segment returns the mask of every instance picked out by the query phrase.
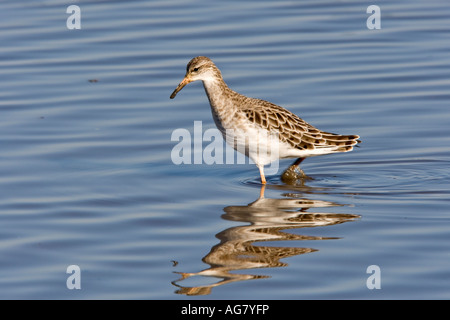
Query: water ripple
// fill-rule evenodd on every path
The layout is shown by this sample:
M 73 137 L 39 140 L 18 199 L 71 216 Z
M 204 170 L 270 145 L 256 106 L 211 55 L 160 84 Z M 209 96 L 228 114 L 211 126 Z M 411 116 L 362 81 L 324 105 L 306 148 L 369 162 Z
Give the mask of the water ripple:
M 449 25 L 450 7 L 442 1 L 394 1 L 382 4 L 382 30 L 367 30 L 367 3 L 360 1 L 260 1 L 256 2 L 152 1 L 81 1 L 82 30 L 67 30 L 65 5 L 58 1 L 1 1 L 0 94 L 0 252 L 5 259 L 0 260 L 0 298 L 121 298 L 174 299 L 182 294 L 207 293 L 214 299 L 296 299 L 319 298 L 449 298 L 443 279 L 450 266 L 444 254 L 450 232 L 448 227 L 449 163 Z M 203 121 L 205 129 L 213 126 L 207 99 L 200 84 L 191 84 L 175 101 L 167 98 L 184 75 L 186 62 L 195 55 L 211 55 L 231 88 L 247 95 L 262 98 L 284 106 L 324 130 L 361 134 L 363 143 L 353 153 L 308 159 L 302 168 L 312 178 L 286 185 L 278 174 L 269 176 L 264 199 L 255 165 L 173 165 L 171 133 L 176 128 L 192 129 L 194 121 Z M 365 287 L 367 265 L 378 264 L 383 270 L 383 290 L 376 292 Z M 81 292 L 65 289 L 66 267 L 78 263 L 83 273 Z M 204 284 L 200 278 L 210 272 L 216 275 Z M 288 166 L 283 160 L 279 171 Z

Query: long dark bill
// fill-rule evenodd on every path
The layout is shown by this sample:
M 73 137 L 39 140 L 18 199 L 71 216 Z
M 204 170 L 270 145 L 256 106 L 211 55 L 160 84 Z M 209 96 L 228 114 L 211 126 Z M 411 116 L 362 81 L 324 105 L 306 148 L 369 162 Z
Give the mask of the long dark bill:
M 193 81 L 187 78 L 184 78 L 179 84 L 177 87 L 170 96 L 170 99 L 176 98 L 175 97 L 180 90 L 184 88 L 188 83 L 192 82 Z

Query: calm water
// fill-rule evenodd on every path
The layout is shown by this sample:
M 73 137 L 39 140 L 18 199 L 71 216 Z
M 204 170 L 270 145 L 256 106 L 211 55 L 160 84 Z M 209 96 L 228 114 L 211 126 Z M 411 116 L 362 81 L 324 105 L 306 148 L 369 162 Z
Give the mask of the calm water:
M 344 299 L 450 299 L 450 76 L 450 3 L 446 1 L 396 1 L 373 3 L 362 1 L 61 1 L 1 1 L 0 12 L 0 299 Z M 185 73 L 185 64 L 196 55 L 207 55 L 217 63 L 230 87 L 249 96 L 264 98 L 287 108 L 323 130 L 361 135 L 363 143 L 351 153 L 307 159 L 302 168 L 312 179 L 286 185 L 279 176 L 292 160 L 280 162 L 280 173 L 269 176 L 266 190 L 261 190 L 258 171 L 253 164 L 173 164 L 170 153 L 178 141 L 171 141 L 172 132 L 179 127 L 194 134 L 194 121 L 201 121 L 203 131 L 214 127 L 207 100 L 200 83 L 189 84 L 173 101 L 168 97 Z M 381 5 L 381 30 L 369 30 L 366 25 L 368 4 Z M 66 7 L 76 3 L 81 9 L 81 30 L 68 30 Z M 78 265 L 81 271 L 81 290 L 66 288 L 67 266 Z M 368 266 L 378 265 L 381 289 L 367 289 Z

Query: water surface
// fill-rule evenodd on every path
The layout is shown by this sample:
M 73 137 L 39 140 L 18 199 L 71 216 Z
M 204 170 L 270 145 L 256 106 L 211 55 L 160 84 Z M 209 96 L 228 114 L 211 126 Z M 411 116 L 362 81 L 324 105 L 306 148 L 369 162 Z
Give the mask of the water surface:
M 81 30 L 66 29 L 67 7 L 73 2 L 49 1 L 3 1 L 0 5 L 0 237 L 0 299 L 319 299 L 449 299 L 450 179 L 449 79 L 450 67 L 450 5 L 445 1 L 393 1 L 381 4 L 381 30 L 369 30 L 366 25 L 368 4 L 363 1 L 226 1 L 77 1 L 81 11 Z M 291 161 L 281 160 L 279 173 L 268 176 L 268 185 L 262 189 L 257 168 L 251 164 L 173 164 L 171 132 L 180 127 L 194 134 L 194 121 L 201 121 L 204 131 L 214 126 L 206 97 L 200 83 L 190 84 L 171 101 L 169 95 L 184 75 L 186 63 L 194 56 L 207 55 L 216 62 L 229 86 L 242 94 L 265 99 L 283 106 L 325 131 L 360 135 L 363 143 L 351 153 L 312 158 L 303 162 L 303 169 L 312 179 L 287 184 L 280 179 L 281 172 Z M 69 290 L 66 285 L 68 265 L 79 265 L 81 272 L 81 290 Z M 367 288 L 368 266 L 379 266 L 381 289 Z

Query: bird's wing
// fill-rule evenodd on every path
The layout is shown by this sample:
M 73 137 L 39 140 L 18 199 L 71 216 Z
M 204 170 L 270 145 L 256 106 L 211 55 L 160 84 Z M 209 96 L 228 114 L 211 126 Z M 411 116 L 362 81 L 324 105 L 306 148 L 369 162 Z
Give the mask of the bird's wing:
M 242 110 L 249 121 L 269 130 L 269 131 L 278 133 L 281 141 L 287 142 L 294 147 L 303 150 L 310 149 L 336 147 L 341 147 L 349 149 L 339 151 L 349 151 L 353 145 L 357 144 L 359 136 L 355 135 L 340 135 L 326 132 L 319 130 L 291 112 L 279 106 L 263 100 L 256 99 L 251 108 L 243 108 Z

